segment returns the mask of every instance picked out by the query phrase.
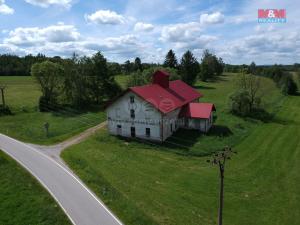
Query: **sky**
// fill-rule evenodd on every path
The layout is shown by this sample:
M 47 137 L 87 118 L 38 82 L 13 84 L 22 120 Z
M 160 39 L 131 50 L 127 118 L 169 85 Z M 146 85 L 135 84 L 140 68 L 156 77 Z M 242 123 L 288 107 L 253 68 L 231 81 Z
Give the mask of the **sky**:
M 108 60 L 122 63 L 128 59 L 133 61 L 135 57 L 140 57 L 143 62 L 156 63 L 161 63 L 169 49 L 174 49 L 179 61 L 184 51 L 191 50 L 200 61 L 204 49 L 208 49 L 219 57 L 222 57 L 225 63 L 236 64 L 249 64 L 253 61 L 257 64 L 292 64 L 300 61 L 300 29 L 299 0 L 293 0 L 164 0 L 0 0 L 0 54 L 14 54 L 21 55 L 42 53 L 49 56 L 71 57 L 74 52 L 81 56 L 85 55 L 89 56 L 100 50 Z M 257 9 L 286 9 L 287 23 L 258 23 Z

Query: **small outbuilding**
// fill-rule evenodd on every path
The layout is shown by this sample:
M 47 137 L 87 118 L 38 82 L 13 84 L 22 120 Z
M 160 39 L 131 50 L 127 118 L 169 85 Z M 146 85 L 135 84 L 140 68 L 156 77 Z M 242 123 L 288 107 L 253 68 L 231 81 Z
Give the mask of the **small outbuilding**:
M 210 103 L 190 103 L 183 107 L 183 108 L 180 114 L 180 117 L 184 119 L 184 123 L 182 127 L 189 129 L 195 129 L 206 133 L 210 129 L 213 124 L 213 111 L 216 111 L 214 104 Z

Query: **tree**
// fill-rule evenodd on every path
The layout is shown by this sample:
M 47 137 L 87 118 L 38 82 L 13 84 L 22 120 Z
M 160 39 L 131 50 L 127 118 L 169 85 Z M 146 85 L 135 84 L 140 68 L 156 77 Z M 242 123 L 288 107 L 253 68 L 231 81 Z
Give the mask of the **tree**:
M 164 65 L 164 67 L 175 68 L 173 69 L 177 68 L 178 64 L 176 56 L 172 49 L 170 50 L 169 50 L 165 58 Z
M 256 64 L 253 62 L 252 62 L 249 67 L 248 72 L 251 74 L 256 74 Z
M 130 61 L 129 60 L 125 61 L 124 66 L 125 75 L 126 74 L 130 74 L 132 71 L 132 65 Z
M 31 73 L 35 78 L 41 86 L 42 96 L 40 99 L 39 106 L 41 111 L 51 111 L 51 105 L 56 103 L 57 102 L 57 98 L 62 88 L 61 83 L 64 70 L 62 66 L 56 63 L 50 62 L 51 61 L 46 61 L 41 63 L 37 63 L 32 66 Z
M 137 70 L 143 71 L 143 67 L 141 61 L 142 60 L 138 57 L 136 57 L 134 64 L 135 71 L 139 71 Z
M 238 81 L 239 89 L 247 91 L 249 96 L 249 110 L 252 111 L 256 105 L 254 104 L 259 102 L 261 101 L 257 99 L 261 98 L 258 96 L 261 86 L 261 78 L 251 74 L 249 75 L 246 74 L 244 70 L 240 76 L 240 78 Z
M 296 94 L 298 90 L 296 82 L 294 81 L 292 75 L 290 74 L 284 74 L 286 75 L 282 77 L 279 83 L 280 83 L 281 90 L 283 94 L 288 95 L 294 95 Z
M 194 56 L 191 51 L 188 50 L 183 56 L 181 60 L 179 72 L 182 80 L 187 83 L 187 84 L 192 85 L 195 83 L 197 76 L 199 72 L 199 64 Z
M 244 69 L 238 80 L 237 85 L 237 89 L 230 97 L 230 109 L 232 113 L 242 116 L 248 116 L 252 113 L 256 111 L 261 110 L 261 96 L 259 95 L 261 86 L 260 83 L 260 77 L 250 74 L 246 74 L 245 70 Z
M 110 75 L 114 75 L 112 76 L 118 75 L 122 73 L 122 69 L 119 63 L 112 62 L 114 63 L 107 63 L 108 70 Z
M 225 66 L 223 61 L 222 58 L 218 58 L 213 54 L 208 51 L 210 50 L 204 50 L 201 62 L 200 71 L 200 78 L 202 81 L 206 81 L 222 74 Z

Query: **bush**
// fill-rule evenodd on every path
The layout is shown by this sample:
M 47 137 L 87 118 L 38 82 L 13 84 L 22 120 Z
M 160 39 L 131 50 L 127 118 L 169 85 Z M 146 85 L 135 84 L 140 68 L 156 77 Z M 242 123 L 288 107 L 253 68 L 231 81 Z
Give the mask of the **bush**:
M 50 101 L 43 96 L 42 95 L 39 99 L 39 111 L 42 112 L 46 112 L 53 111 L 51 108 L 51 106 Z
M 248 92 L 249 91 L 242 90 L 238 90 L 230 96 L 230 109 L 233 114 L 244 116 L 249 115 L 251 110 L 250 107 L 250 96 Z
M 233 93 L 230 97 L 230 111 L 234 114 L 245 117 L 246 116 L 250 116 L 258 113 L 262 111 L 264 111 L 261 107 L 261 98 L 259 97 L 254 97 L 254 98 L 253 102 L 252 99 L 251 94 L 246 90 L 241 89 Z
M 6 107 L 0 105 L 0 116 L 5 115 L 12 115 L 12 113 L 8 106 L 4 106 Z
M 282 77 L 279 82 L 279 85 L 281 88 L 282 93 L 286 95 L 293 95 L 297 94 L 298 89 L 297 86 L 296 82 L 293 79 L 291 75 L 285 75 L 287 76 L 282 76 Z

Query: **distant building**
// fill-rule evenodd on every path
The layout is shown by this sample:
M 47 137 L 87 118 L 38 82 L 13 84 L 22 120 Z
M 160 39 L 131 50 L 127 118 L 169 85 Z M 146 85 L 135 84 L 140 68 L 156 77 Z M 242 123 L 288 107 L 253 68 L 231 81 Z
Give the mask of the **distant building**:
M 108 129 L 111 134 L 127 137 L 135 137 L 149 140 L 162 142 L 172 135 L 178 128 L 195 129 L 204 132 L 208 132 L 212 125 L 213 121 L 213 111 L 215 111 L 215 106 L 211 103 L 199 103 L 199 100 L 203 95 L 181 80 L 169 81 L 169 74 L 160 70 L 153 74 L 153 79 L 152 84 L 142 86 L 130 87 L 120 96 L 113 101 L 107 108 Z

